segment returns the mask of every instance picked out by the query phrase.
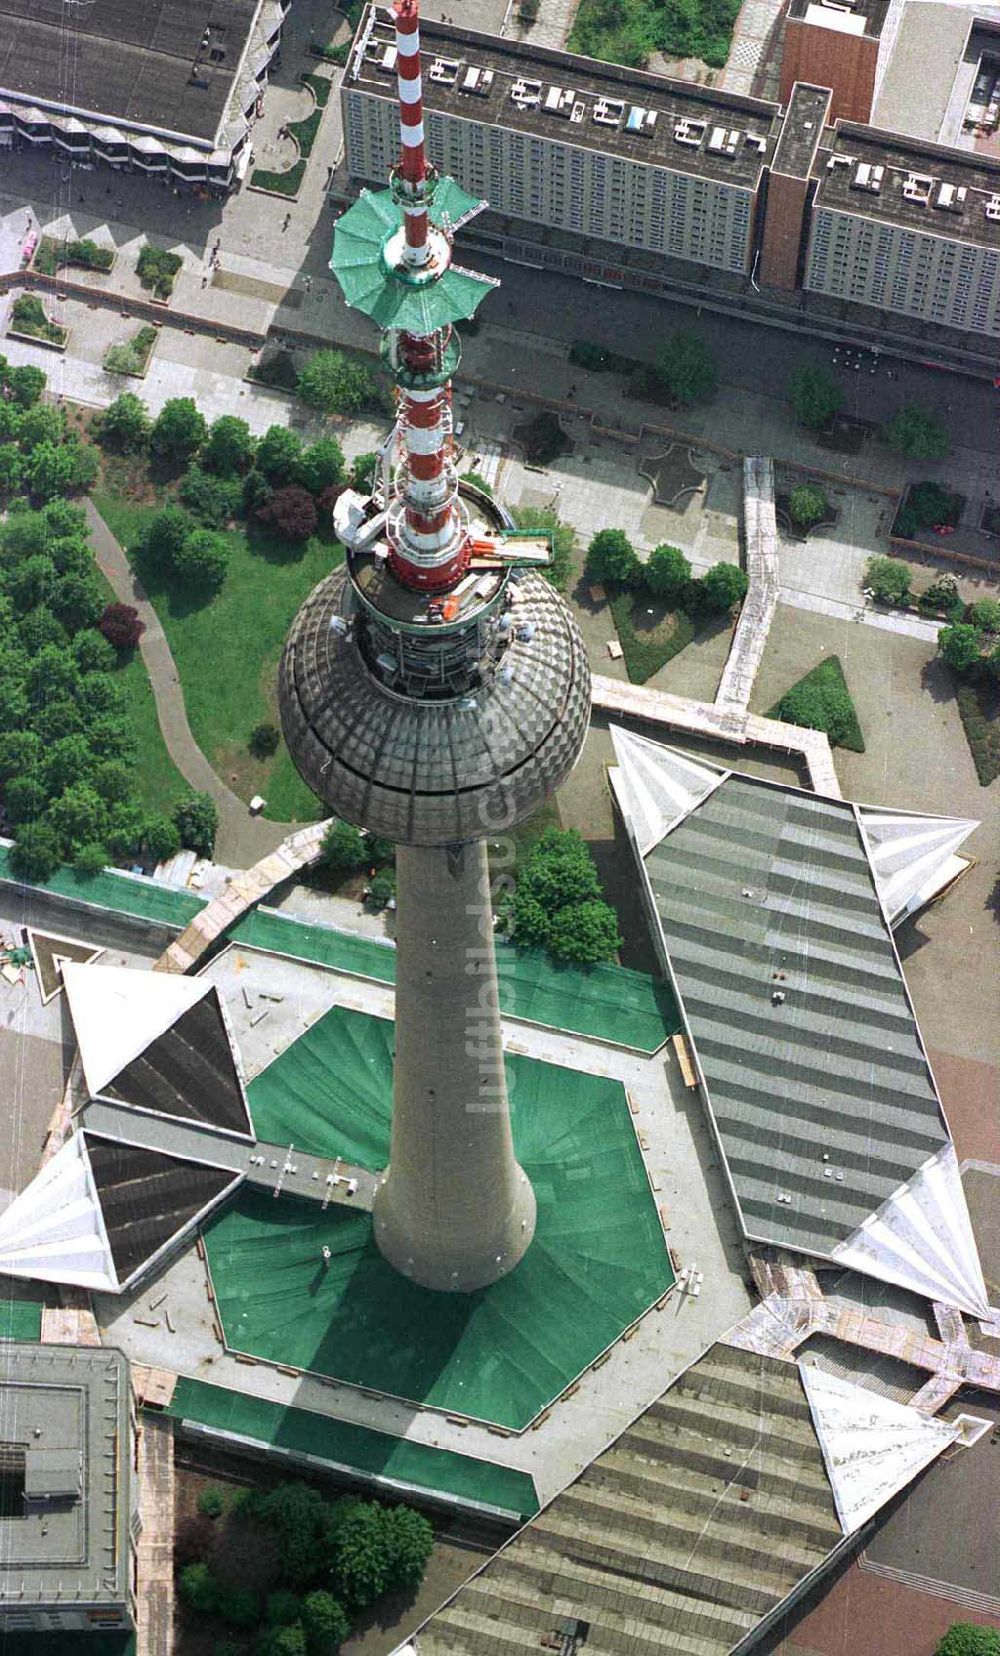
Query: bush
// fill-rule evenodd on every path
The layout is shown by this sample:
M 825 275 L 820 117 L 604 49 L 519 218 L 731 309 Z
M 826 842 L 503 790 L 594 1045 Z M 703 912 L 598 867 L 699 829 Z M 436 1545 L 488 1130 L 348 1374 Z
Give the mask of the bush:
M 208 528 L 221 529 L 241 512 L 243 502 L 243 485 L 238 477 L 221 477 L 210 473 L 193 463 L 181 481 L 178 492 L 181 500 L 199 522 Z
M 822 489 L 812 484 L 804 483 L 793 488 L 790 492 L 788 499 L 789 514 L 794 525 L 800 528 L 807 528 L 820 521 L 829 514 L 829 506 Z
M 958 526 L 964 502 L 963 496 L 948 490 L 933 480 L 924 480 L 910 487 L 897 513 L 893 526 L 893 533 L 904 538 L 911 538 L 918 528 L 930 525 Z
M 177 274 L 181 268 L 183 261 L 180 255 L 147 244 L 140 252 L 136 266 L 141 285 L 160 299 L 167 299 L 171 294 Z
M 938 634 L 938 649 L 944 660 L 958 673 L 968 673 L 980 665 L 983 648 L 983 633 L 974 625 L 960 623 L 952 626 L 943 627 Z
M 277 726 L 270 722 L 265 721 L 257 724 L 251 734 L 249 745 L 251 753 L 258 759 L 265 759 L 271 756 L 277 751 L 280 741 L 280 732 Z
M 178 1578 L 178 1593 L 185 1606 L 197 1614 L 209 1616 L 215 1613 L 219 1597 L 219 1585 L 207 1564 L 203 1562 L 196 1562 L 183 1567 Z
M 464 482 L 477 489 L 489 498 L 493 498 L 494 491 L 488 480 L 475 470 L 470 470 L 459 474 L 459 481 Z
M 303 1613 L 302 1620 L 310 1656 L 331 1656 L 350 1633 L 350 1624 L 344 1609 L 331 1594 L 324 1590 L 316 1590 L 306 1595 L 302 1607 Z M 417 1580 L 422 1579 L 423 1568 Z
M 54 344 L 63 344 L 67 336 L 67 330 L 61 326 L 50 321 L 46 315 L 42 301 L 34 294 L 23 294 L 14 301 L 11 311 L 11 321 L 13 328 L 23 334 L 42 339 Z
M 395 896 L 395 877 L 391 872 L 382 871 L 373 878 L 367 891 L 366 899 L 374 909 L 384 909 Z
M 99 440 L 103 446 L 116 449 L 123 453 L 138 451 L 146 447 L 152 428 L 152 423 L 145 404 L 134 392 L 122 392 L 110 405 L 100 417 L 98 432 Z
M 378 457 L 376 453 L 369 451 L 357 456 L 352 463 L 349 475 L 349 481 L 350 487 L 362 493 L 371 493 L 374 487 L 378 465 Z
M 156 328 L 147 326 L 139 329 L 127 342 L 113 345 L 106 352 L 103 363 L 104 371 L 141 377 L 145 372 L 157 338 Z
M 799 423 L 813 430 L 822 431 L 828 428 L 841 407 L 843 396 L 840 386 L 828 368 L 817 362 L 803 362 L 794 369 L 787 384 L 787 393 Z
M 168 400 L 153 425 L 150 437 L 150 445 L 154 452 L 174 460 L 187 460 L 204 443 L 207 432 L 207 424 L 191 398 L 180 397 Z
M 123 651 L 136 648 L 145 630 L 145 624 L 134 607 L 123 603 L 113 602 L 106 606 L 98 622 L 98 628 L 107 641 L 118 650 Z
M 918 607 L 927 613 L 956 611 L 959 619 L 965 610 L 960 597 L 957 581 L 954 576 L 946 574 L 933 581 L 918 597 Z
M 434 1534 L 430 1522 L 421 1514 L 403 1504 L 388 1510 L 384 1517 L 389 1541 L 389 1575 L 393 1586 L 408 1591 L 414 1591 L 423 1580 L 433 1548 Z
M 268 1596 L 265 1609 L 265 1620 L 271 1626 L 283 1626 L 302 1621 L 302 1600 L 297 1594 L 287 1589 L 279 1589 Z
M 904 457 L 935 460 L 943 459 L 947 455 L 950 445 L 947 429 L 942 419 L 933 411 L 912 403 L 901 405 L 886 429 L 886 439 L 890 446 Z
M 207 594 L 216 592 L 224 582 L 229 562 L 229 548 L 222 535 L 207 529 L 196 529 L 188 535 L 174 556 L 172 574 L 177 583 Z
M 715 391 L 717 379 L 714 357 L 710 349 L 700 335 L 691 330 L 682 330 L 673 334 L 657 355 L 655 365 L 656 377 L 665 390 L 679 403 L 686 406 L 710 397 Z
M 679 549 L 668 544 L 661 544 L 654 549 L 645 566 L 644 572 L 646 585 L 652 594 L 668 602 L 677 602 L 686 590 L 691 578 L 691 567 L 687 559 Z
M 318 520 L 317 507 L 312 495 L 300 486 L 292 484 L 276 489 L 265 504 L 258 509 L 256 514 L 259 519 L 269 522 L 278 533 L 288 540 L 305 541 L 314 533 Z
M 214 802 L 208 794 L 192 793 L 188 798 L 178 803 L 173 812 L 174 823 L 180 836 L 182 845 L 197 852 L 199 856 L 210 858 L 213 854 L 215 838 L 218 827 L 218 812 Z
M 630 542 L 622 530 L 609 528 L 598 532 L 591 540 L 586 556 L 585 573 L 588 579 L 595 582 L 610 582 L 623 586 L 634 584 L 637 578 L 641 578 L 642 567 Z
M 796 726 L 824 731 L 832 744 L 863 753 L 864 744 L 856 712 L 838 658 L 830 657 L 791 687 L 769 715 Z
M 199 1513 L 211 1519 L 219 1518 L 225 1509 L 225 1498 L 223 1492 L 214 1485 L 200 1490 L 196 1504 Z
M 181 837 L 175 822 L 163 815 L 153 815 L 146 820 L 141 830 L 141 844 L 147 860 L 154 864 L 168 860 L 177 854 L 181 847 Z
M 739 8 L 739 0 L 703 0 L 696 6 L 654 4 L 651 0 L 581 0 L 569 39 L 570 50 L 629 67 L 643 67 L 655 51 L 674 57 L 697 57 L 709 65 L 724 66 L 729 52 L 733 24 Z
M 565 591 L 572 568 L 572 556 L 576 543 L 575 530 L 547 508 L 522 508 L 515 509 L 513 514 L 517 528 L 549 534 L 551 542 L 551 555 L 549 563 L 540 570 L 543 575 L 557 591 Z
M 42 236 L 33 261 L 34 268 L 45 274 L 55 275 L 63 265 L 71 265 L 107 273 L 114 265 L 115 253 L 113 248 L 103 247 L 88 238 L 68 241 Z
M 965 1623 L 956 1623 L 951 1626 L 936 1647 L 935 1656 L 1000 1656 L 1000 1631 L 994 1628 Z
M 878 601 L 896 605 L 906 603 L 910 591 L 912 572 L 907 564 L 887 556 L 872 556 L 866 563 L 864 577 L 866 587 Z
M 325 350 L 314 354 L 299 375 L 297 389 L 299 397 L 306 403 L 327 413 L 359 413 L 369 408 L 380 407 L 382 401 L 374 375 L 364 363 L 339 351 Z
M 293 481 L 312 494 L 319 494 L 322 490 L 342 484 L 345 478 L 346 468 L 342 449 L 334 437 L 320 439 L 302 452 L 293 470 Z
M 988 598 L 975 601 L 969 608 L 969 618 L 972 623 L 986 632 L 992 634 L 1000 633 L 1000 601 Z
M 353 871 L 366 866 L 368 859 L 365 839 L 360 830 L 348 823 L 335 818 L 327 829 L 322 842 L 320 854 L 321 864 L 335 871 Z
M 746 574 L 738 566 L 728 563 L 717 563 L 708 570 L 703 577 L 692 584 L 696 605 L 708 613 L 726 614 L 745 598 L 748 585 Z
M 269 1629 L 259 1636 L 253 1648 L 256 1656 L 307 1656 L 307 1646 L 305 1630 L 299 1623 Z

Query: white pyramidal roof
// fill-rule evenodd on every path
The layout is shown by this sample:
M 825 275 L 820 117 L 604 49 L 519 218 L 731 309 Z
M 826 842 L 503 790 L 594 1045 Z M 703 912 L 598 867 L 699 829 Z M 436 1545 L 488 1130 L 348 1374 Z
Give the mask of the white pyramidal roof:
M 210 992 L 212 985 L 207 979 L 126 967 L 66 963 L 62 972 L 87 1085 L 92 1096 L 97 1094 L 183 1014 Z
M 990 1316 L 987 1292 L 961 1182 L 955 1148 L 949 1141 L 882 1204 L 855 1233 L 833 1249 L 833 1258 L 846 1266 L 896 1284 L 939 1302 L 954 1306 L 984 1320 Z
M 889 813 L 859 806 L 858 815 L 868 843 L 870 858 L 879 894 L 891 922 L 895 923 L 927 902 L 968 866 L 968 859 L 956 857 L 957 849 L 979 825 L 978 821 L 897 812 Z
M 82 1134 L 77 1133 L 48 1161 L 35 1178 L 0 1217 L 0 1273 L 117 1292 L 119 1285 Z
M 640 854 L 644 855 L 663 838 L 670 828 L 719 786 L 729 773 L 726 769 L 689 758 L 673 749 L 614 726 L 610 728 L 618 767 L 610 774 L 623 815 L 633 828 Z
M 862 1385 L 852 1383 L 802 1361 L 799 1368 L 842 1529 L 848 1535 L 861 1526 L 945 1449 L 961 1437 L 960 1426 L 921 1414 L 917 1409 L 888 1399 Z

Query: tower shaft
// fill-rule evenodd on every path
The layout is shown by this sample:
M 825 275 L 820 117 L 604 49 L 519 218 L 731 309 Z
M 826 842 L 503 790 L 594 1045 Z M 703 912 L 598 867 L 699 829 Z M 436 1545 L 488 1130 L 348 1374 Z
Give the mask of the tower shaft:
M 520 1260 L 534 1232 L 535 1202 L 531 1186 L 514 1157 L 504 1064 L 486 848 L 479 840 L 454 849 L 399 847 L 397 851 L 397 1011 L 391 1158 L 374 1200 L 375 1237 L 382 1254 L 398 1269 L 428 1288 L 468 1292 L 503 1275 Z

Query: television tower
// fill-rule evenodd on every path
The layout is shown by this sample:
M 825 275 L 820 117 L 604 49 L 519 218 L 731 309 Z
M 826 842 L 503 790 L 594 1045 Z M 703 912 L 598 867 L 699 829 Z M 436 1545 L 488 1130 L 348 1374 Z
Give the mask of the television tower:
M 583 745 L 589 717 L 589 674 L 582 643 L 566 605 L 538 571 L 551 555 L 547 535 L 518 534 L 502 507 L 456 479 L 450 382 L 461 357 L 454 322 L 469 318 L 495 282 L 452 262 L 454 229 L 486 206 L 428 166 L 424 146 L 417 0 L 395 0 L 395 20 L 401 151 L 387 191 L 365 192 L 338 220 L 331 264 L 348 303 L 376 321 L 382 332 L 381 352 L 396 387 L 396 423 L 383 446 L 371 496 L 345 491 L 337 501 L 333 524 L 346 549 L 346 566 L 317 585 L 293 623 L 282 661 L 279 692 L 284 735 L 301 776 L 338 816 L 397 844 L 396 1040 L 390 1164 L 379 1179 L 373 1210 L 375 1242 L 393 1266 L 428 1288 L 467 1293 L 514 1268 L 533 1238 L 535 1194 L 514 1156 L 503 1057 L 487 844 L 530 815 L 569 773 Z

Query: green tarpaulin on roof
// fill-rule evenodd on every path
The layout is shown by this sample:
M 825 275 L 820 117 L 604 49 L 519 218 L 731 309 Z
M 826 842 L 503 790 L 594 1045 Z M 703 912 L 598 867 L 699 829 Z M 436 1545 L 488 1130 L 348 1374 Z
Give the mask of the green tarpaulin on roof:
M 41 1326 L 42 1306 L 40 1302 L 11 1299 L 0 1299 L 0 1339 L 6 1339 L 25 1342 L 38 1342 L 41 1338 Z
M 0 845 L 0 880 L 49 892 L 97 907 L 131 915 L 181 929 L 205 906 L 206 900 L 193 894 L 147 879 L 108 869 L 94 876 L 83 875 L 64 865 L 46 882 L 22 882 L 10 869 L 10 847 Z
M 305 1409 L 289 1407 L 183 1377 L 178 1381 L 168 1412 L 174 1416 L 298 1455 L 308 1456 L 355 1473 L 483 1505 L 522 1517 L 532 1516 L 539 1509 L 532 1478 L 525 1473 L 330 1418 Z

